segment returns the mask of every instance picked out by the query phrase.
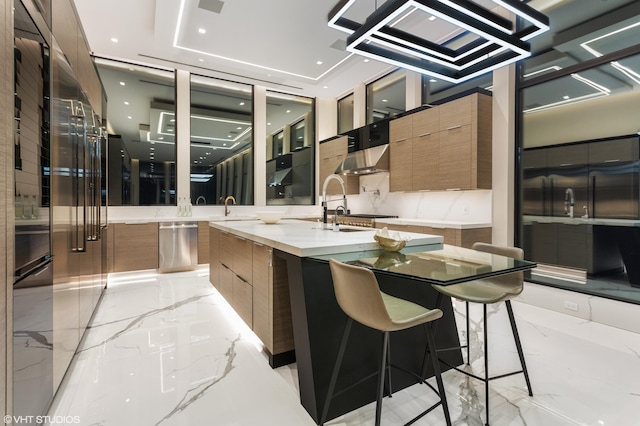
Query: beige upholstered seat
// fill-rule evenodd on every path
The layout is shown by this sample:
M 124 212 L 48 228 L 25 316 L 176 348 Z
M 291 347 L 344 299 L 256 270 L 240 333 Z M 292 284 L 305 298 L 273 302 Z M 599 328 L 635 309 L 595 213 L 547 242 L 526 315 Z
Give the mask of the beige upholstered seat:
M 484 332 L 484 356 L 485 370 L 484 377 L 480 377 L 451 365 L 456 370 L 485 382 L 485 396 L 486 425 L 489 425 L 489 381 L 495 379 L 520 373 L 524 374 L 529 395 L 532 396 L 531 386 L 511 304 L 510 299 L 520 294 L 523 290 L 523 272 L 517 272 L 509 274 L 468 282 L 446 286 L 438 285 L 433 285 L 434 289 L 444 295 L 458 299 L 466 302 L 466 337 L 467 359 L 467 365 L 469 361 L 470 352 L 469 341 L 469 302 L 483 304 Z M 488 361 L 487 304 L 492 304 L 505 301 L 516 346 L 520 359 L 522 370 L 494 377 L 488 377 Z M 524 256 L 523 250 L 516 247 L 505 247 L 484 243 L 476 243 L 471 247 L 476 250 L 522 260 Z
M 384 392 L 385 373 L 388 369 L 389 333 L 424 324 L 427 328 L 426 332 L 429 355 L 431 359 L 438 388 L 439 401 L 407 424 L 412 423 L 439 405 L 442 405 L 447 425 L 451 424 L 432 331 L 428 323 L 442 317 L 442 311 L 438 309 L 429 309 L 412 302 L 389 295 L 381 292 L 376 278 L 371 270 L 361 267 L 345 264 L 330 258 L 330 265 L 336 298 L 340 307 L 349 318 L 343 336 L 337 359 L 334 367 L 320 424 L 324 424 L 331 400 L 334 395 L 334 390 L 352 323 L 354 321 L 383 332 L 383 340 L 381 361 L 378 373 L 378 383 L 375 426 L 380 425 L 383 392 Z M 409 372 L 421 382 L 427 384 L 424 378 Z
M 425 323 L 442 317 L 442 312 L 438 309 L 428 309 L 409 301 L 391 296 L 381 292 L 376 278 L 371 270 L 361 267 L 345 264 L 331 258 L 330 263 L 336 298 L 342 310 L 350 317 L 360 323 L 383 332 L 401 330 Z

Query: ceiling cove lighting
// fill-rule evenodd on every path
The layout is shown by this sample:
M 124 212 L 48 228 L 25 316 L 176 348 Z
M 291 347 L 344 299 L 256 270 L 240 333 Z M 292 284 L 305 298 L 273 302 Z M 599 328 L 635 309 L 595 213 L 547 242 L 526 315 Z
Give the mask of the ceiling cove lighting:
M 344 17 L 348 9 L 359 0 L 341 0 L 328 15 L 328 26 L 348 33 L 346 50 L 364 56 L 445 80 L 452 83 L 459 83 L 530 56 L 531 47 L 527 41 L 549 29 L 548 17 L 518 0 L 492 0 L 495 5 L 503 7 L 529 23 L 522 30 L 514 31 L 512 22 L 470 0 L 389 0 L 369 16 L 363 24 Z M 476 36 L 474 40 L 454 49 L 443 44 L 434 42 L 402 30 L 400 23 L 411 14 L 424 17 L 424 27 L 428 28 L 433 18 L 447 21 L 465 32 Z

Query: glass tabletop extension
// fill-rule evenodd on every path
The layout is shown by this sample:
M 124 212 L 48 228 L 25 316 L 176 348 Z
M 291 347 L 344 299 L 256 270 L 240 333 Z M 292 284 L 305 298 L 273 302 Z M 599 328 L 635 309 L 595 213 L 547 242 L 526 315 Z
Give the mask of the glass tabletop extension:
M 535 268 L 536 263 L 450 245 L 437 244 L 421 246 L 406 247 L 400 251 L 385 251 L 381 249 L 375 250 L 315 256 L 310 257 L 315 260 L 326 261 L 331 258 L 350 264 L 366 267 L 378 272 L 414 278 L 433 284 L 448 285 Z

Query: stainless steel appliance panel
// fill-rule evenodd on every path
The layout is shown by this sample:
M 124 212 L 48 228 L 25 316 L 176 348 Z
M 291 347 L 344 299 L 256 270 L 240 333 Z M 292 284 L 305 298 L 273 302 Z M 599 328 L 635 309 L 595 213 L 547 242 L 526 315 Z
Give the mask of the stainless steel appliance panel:
M 547 171 L 544 169 L 529 169 L 524 171 L 523 182 L 523 215 L 530 215 L 543 216 L 549 214 L 550 206 L 550 195 L 548 190 L 549 182 L 546 175 Z
M 631 219 L 640 219 L 640 185 L 639 181 L 640 169 L 640 162 L 634 161 L 632 162 L 620 162 L 591 165 L 589 174 L 593 200 L 591 217 L 600 218 Z
M 192 270 L 197 268 L 197 222 L 171 222 L 159 224 L 159 272 L 174 272 L 179 271 Z

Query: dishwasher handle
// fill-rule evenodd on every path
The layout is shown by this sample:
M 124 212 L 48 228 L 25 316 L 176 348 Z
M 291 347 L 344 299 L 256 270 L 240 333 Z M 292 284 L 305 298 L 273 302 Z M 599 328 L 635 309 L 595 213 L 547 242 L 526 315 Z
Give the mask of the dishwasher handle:
M 199 226 L 196 224 L 172 224 L 170 225 L 161 225 L 160 224 L 159 229 L 189 229 L 196 228 Z

